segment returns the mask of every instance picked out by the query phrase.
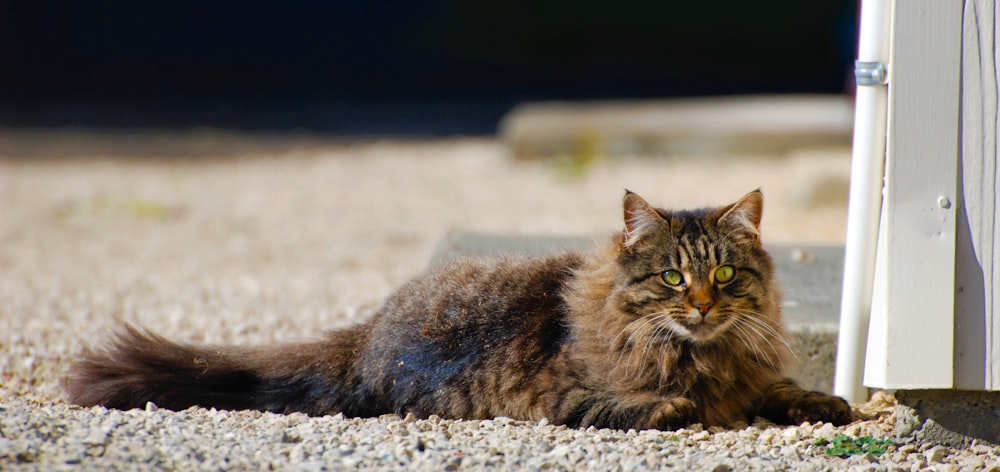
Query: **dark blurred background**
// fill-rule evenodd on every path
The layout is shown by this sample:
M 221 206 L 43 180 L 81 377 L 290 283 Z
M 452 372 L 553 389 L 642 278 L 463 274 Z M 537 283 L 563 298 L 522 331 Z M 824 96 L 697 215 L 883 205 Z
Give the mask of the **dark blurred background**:
M 159 1 L 0 0 L 0 126 L 10 128 L 80 127 L 121 129 L 206 127 L 254 131 L 305 131 L 343 135 L 436 135 L 493 133 L 500 117 L 518 103 L 535 100 L 637 98 L 776 93 L 844 93 L 855 48 L 857 0 L 691 1 L 650 0 L 629 2 L 528 0 L 405 0 L 256 2 L 247 0 Z

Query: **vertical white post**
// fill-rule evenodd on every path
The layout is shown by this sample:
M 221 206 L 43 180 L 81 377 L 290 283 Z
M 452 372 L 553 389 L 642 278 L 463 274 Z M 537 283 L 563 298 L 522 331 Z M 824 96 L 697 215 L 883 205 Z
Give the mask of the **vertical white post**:
M 879 270 L 874 287 L 881 301 L 871 312 L 871 331 L 868 342 L 869 360 L 865 369 L 865 385 L 882 388 L 905 389 L 953 388 L 954 384 L 954 365 L 956 234 L 956 210 L 960 201 L 957 191 L 960 143 L 959 139 L 962 62 L 962 18 L 963 0 L 905 0 L 894 3 L 890 59 L 892 79 L 888 91 L 888 136 L 885 166 L 885 192 L 878 258 Z
M 834 388 L 835 393 L 853 402 L 867 401 L 866 392 L 862 384 L 869 314 L 871 303 L 875 255 L 880 211 L 886 136 L 887 91 L 884 85 L 857 86 L 854 135 L 844 275 Z M 863 0 L 861 6 L 858 60 L 888 65 L 891 4 L 890 0 Z

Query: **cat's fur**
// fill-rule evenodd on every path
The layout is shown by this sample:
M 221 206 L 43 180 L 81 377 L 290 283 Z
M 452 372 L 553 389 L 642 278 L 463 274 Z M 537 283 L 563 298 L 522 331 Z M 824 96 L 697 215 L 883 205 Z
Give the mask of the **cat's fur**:
M 128 409 L 151 403 L 174 410 L 192 406 L 365 416 L 393 413 L 471 419 L 501 416 L 579 426 L 670 429 L 696 423 L 725 426 L 751 421 L 756 414 L 785 425 L 807 421 L 850 422 L 852 410 L 843 399 L 818 392 L 806 392 L 782 375 L 790 355 L 784 334 L 772 262 L 758 240 L 763 196 L 756 190 L 729 206 L 691 211 L 656 210 L 638 195 L 628 192 L 624 201 L 626 230 L 590 253 L 573 252 L 542 258 L 467 258 L 445 263 L 401 287 L 371 319 L 355 326 L 330 332 L 318 341 L 270 347 L 203 347 L 177 344 L 141 329 L 124 326 L 106 348 L 87 351 L 72 367 L 66 383 L 71 403 Z M 733 266 L 735 275 L 730 282 L 713 280 L 719 266 Z M 665 281 L 665 270 L 678 270 L 684 282 L 672 286 Z

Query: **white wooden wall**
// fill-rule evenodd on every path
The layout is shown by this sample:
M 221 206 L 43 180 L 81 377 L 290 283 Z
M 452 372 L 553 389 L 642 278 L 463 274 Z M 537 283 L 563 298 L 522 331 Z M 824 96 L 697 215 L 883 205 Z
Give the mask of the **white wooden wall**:
M 1000 43 L 997 36 L 1000 25 L 995 0 L 966 0 L 963 15 L 963 28 L 961 116 L 961 158 L 959 168 L 959 187 L 964 197 L 958 206 L 955 330 L 955 388 L 1000 390 L 1000 300 L 997 293 L 1000 288 L 1000 215 L 998 211 L 997 185 L 1000 180 L 997 143 L 998 131 L 998 65 L 1000 61 Z
M 994 0 L 897 0 L 893 6 L 889 79 L 888 128 L 884 194 L 864 385 L 880 388 L 904 389 L 947 388 L 1000 390 L 1000 308 L 994 293 L 1000 284 L 998 223 L 997 204 L 997 106 L 998 21 Z

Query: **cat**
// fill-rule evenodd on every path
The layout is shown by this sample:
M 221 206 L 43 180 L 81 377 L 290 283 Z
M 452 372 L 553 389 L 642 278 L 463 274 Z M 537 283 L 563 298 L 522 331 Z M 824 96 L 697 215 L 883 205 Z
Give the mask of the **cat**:
M 626 429 L 676 429 L 692 424 L 727 427 L 751 423 L 758 415 L 779 424 L 826 421 L 840 426 L 853 420 L 851 406 L 840 397 L 804 390 L 783 375 L 792 354 L 785 338 L 772 260 L 761 246 L 759 228 L 764 197 L 756 190 L 727 206 L 689 211 L 655 209 L 640 196 L 627 190 L 624 199 L 624 229 L 592 250 L 532 258 L 509 256 L 459 258 L 442 264 L 400 287 L 368 321 L 326 333 L 320 340 L 266 347 L 195 346 L 175 343 L 141 328 L 123 324 L 105 347 L 87 349 L 71 367 L 65 383 L 71 403 L 124 409 L 144 407 L 148 401 L 174 411 L 196 406 L 224 409 L 369 417 L 392 413 L 460 419 L 514 418 L 583 427 Z

